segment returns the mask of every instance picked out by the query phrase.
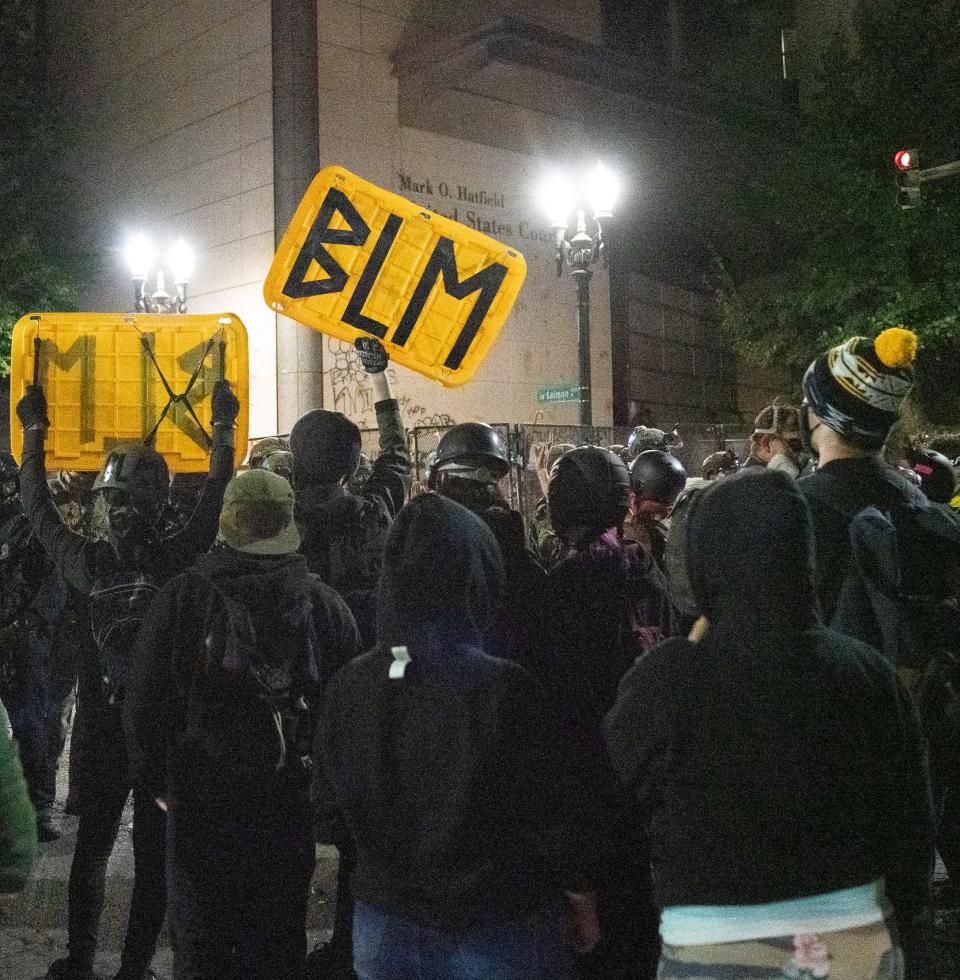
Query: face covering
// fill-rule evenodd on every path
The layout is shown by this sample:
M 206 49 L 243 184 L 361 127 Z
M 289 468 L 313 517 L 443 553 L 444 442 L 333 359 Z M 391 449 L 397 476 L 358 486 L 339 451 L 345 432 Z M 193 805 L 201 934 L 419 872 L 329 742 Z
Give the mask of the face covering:
M 779 471 L 785 473 L 793 479 L 799 478 L 800 472 L 800 467 L 797 461 L 789 454 L 779 453 L 772 457 L 767 466 L 767 469 Z
M 813 432 L 823 424 L 818 420 L 816 425 L 811 427 L 809 420 L 809 415 L 808 406 L 805 402 L 801 407 L 800 412 L 800 434 L 804 449 L 808 454 L 816 459 L 820 455 L 814 447 L 812 443 L 812 438 Z
M 138 562 L 146 549 L 153 544 L 156 515 L 153 509 L 127 499 L 108 503 L 108 522 L 107 539 L 121 560 L 127 562 Z

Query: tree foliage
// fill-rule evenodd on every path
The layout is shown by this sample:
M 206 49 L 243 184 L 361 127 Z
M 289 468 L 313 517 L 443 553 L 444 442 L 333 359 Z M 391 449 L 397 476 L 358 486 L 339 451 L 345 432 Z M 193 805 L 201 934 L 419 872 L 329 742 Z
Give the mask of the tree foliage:
M 808 94 L 798 133 L 753 180 L 731 189 L 729 201 L 733 232 L 717 250 L 723 326 L 737 351 L 755 366 L 780 366 L 798 375 L 817 352 L 849 335 L 873 335 L 890 325 L 906 324 L 921 336 L 918 395 L 929 420 L 955 423 L 960 416 L 960 178 L 924 185 L 921 208 L 903 211 L 897 206 L 893 157 L 898 148 L 918 148 L 922 167 L 960 159 L 960 2 L 956 0 L 861 0 L 854 15 L 852 37 L 837 35 L 825 51 L 814 90 Z
M 73 207 L 63 167 L 68 135 L 66 123 L 45 81 L 46 49 L 43 27 L 43 3 L 38 0 L 7 0 L 0 4 L 0 376 L 8 374 L 12 327 L 25 312 L 74 309 L 86 262 L 76 250 Z

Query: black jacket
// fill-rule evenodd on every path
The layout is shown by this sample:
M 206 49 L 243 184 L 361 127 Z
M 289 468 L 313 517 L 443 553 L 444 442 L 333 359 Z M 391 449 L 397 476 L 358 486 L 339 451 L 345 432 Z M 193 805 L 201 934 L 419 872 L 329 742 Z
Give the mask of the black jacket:
M 821 627 L 813 591 L 809 514 L 798 489 L 786 476 L 757 469 L 721 481 L 698 498 L 689 526 L 691 581 L 711 627 L 702 641 L 670 640 L 643 658 L 626 677 L 606 724 L 608 754 L 624 782 L 635 793 L 649 821 L 655 894 L 659 905 L 757 904 L 829 892 L 884 878 L 898 914 L 909 922 L 926 901 L 932 849 L 932 819 L 924 751 L 915 709 L 891 668 L 875 650 Z
M 87 595 L 98 581 L 107 579 L 122 570 L 113 547 L 106 540 L 92 540 L 67 528 L 63 522 L 47 483 L 44 468 L 44 433 L 40 430 L 29 430 L 24 433 L 23 458 L 20 475 L 23 506 L 40 544 L 61 571 L 68 584 Z M 136 570 L 148 572 L 156 581 L 163 582 L 187 568 L 197 555 L 206 551 L 215 540 L 224 490 L 233 472 L 233 449 L 226 446 L 215 446 L 212 456 L 210 472 L 196 508 L 187 525 L 177 534 L 158 540 L 155 553 L 149 556 L 148 567 Z
M 849 525 L 853 516 L 865 508 L 874 507 L 885 514 L 904 506 L 927 507 L 931 505 L 920 489 L 912 485 L 891 466 L 875 457 L 834 460 L 822 466 L 812 475 L 799 481 L 798 485 L 811 508 L 815 540 L 815 562 L 817 594 L 825 621 L 830 622 L 835 611 L 850 559 Z M 949 546 L 934 538 L 915 534 L 898 539 L 903 590 L 910 594 L 943 597 L 955 594 L 957 558 Z
M 590 551 L 567 557 L 551 571 L 551 634 L 567 719 L 579 727 L 599 730 L 604 714 L 613 705 L 619 681 L 643 652 L 676 632 L 676 614 L 669 596 L 668 585 L 653 556 L 634 544 L 623 540 L 620 552 Z
M 353 887 L 357 898 L 423 924 L 452 929 L 515 918 L 557 899 L 561 884 L 578 885 L 586 851 L 576 834 L 573 798 L 564 794 L 557 740 L 551 736 L 548 711 L 535 680 L 518 665 L 486 655 L 482 648 L 483 624 L 502 591 L 503 571 L 496 540 L 478 518 L 447 498 L 431 494 L 415 499 L 399 516 L 389 538 L 380 595 L 380 645 L 343 668 L 329 684 L 317 744 L 316 799 L 322 810 L 340 807 L 359 852 Z M 391 678 L 392 647 L 404 645 L 412 658 L 403 677 Z
M 409 492 L 410 462 L 398 402 L 391 398 L 376 405 L 381 450 L 360 494 L 352 494 L 341 484 L 307 484 L 297 486 L 297 520 L 302 540 L 300 551 L 307 561 L 310 570 L 346 598 L 355 615 L 366 647 L 373 644 L 375 628 L 375 593 L 382 565 L 382 553 L 392 520 L 406 501 Z
M 154 795 L 186 803 L 270 800 L 307 785 L 292 738 L 286 738 L 286 762 L 278 773 L 269 755 L 278 743 L 273 711 L 251 679 L 251 666 L 276 670 L 289 666 L 293 677 L 293 698 L 302 696 L 310 715 L 305 749 L 308 755 L 323 685 L 333 672 L 358 652 L 359 640 L 354 620 L 340 596 L 309 573 L 302 556 L 252 556 L 220 546 L 189 571 L 170 581 L 156 596 L 138 637 L 133 678 L 127 692 L 125 718 L 133 779 Z M 246 623 L 252 630 L 252 645 L 244 648 Z

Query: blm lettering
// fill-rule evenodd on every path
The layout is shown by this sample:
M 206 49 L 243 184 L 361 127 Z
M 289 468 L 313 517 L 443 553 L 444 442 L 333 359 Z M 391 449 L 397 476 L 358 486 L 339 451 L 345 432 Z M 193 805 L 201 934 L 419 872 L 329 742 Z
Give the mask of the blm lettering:
M 455 299 L 463 300 L 475 293 L 480 294 L 444 362 L 445 367 L 454 370 L 460 367 L 509 271 L 504 264 L 494 263 L 464 280 L 459 278 L 453 240 L 440 236 L 390 341 L 395 346 L 405 346 L 423 312 L 435 283 L 441 279 L 444 291 Z M 336 188 L 329 188 L 283 288 L 283 293 L 294 300 L 342 292 L 350 276 L 324 246 L 331 245 L 347 245 L 362 247 L 370 236 L 370 228 L 344 193 Z M 342 316 L 342 322 L 384 340 L 390 327 L 364 314 L 363 310 L 402 226 L 403 218 L 391 213 L 387 219 Z M 326 273 L 328 278 L 308 281 L 306 276 L 314 260 Z M 329 223 L 338 212 L 349 227 L 345 229 L 332 229 Z

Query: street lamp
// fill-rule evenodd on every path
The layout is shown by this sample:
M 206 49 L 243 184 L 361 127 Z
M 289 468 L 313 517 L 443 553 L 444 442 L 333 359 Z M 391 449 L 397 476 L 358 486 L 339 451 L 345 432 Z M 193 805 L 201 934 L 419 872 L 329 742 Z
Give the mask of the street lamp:
M 156 269 L 156 289 L 148 295 L 146 291 L 146 285 L 154 264 L 156 253 L 152 242 L 141 233 L 129 238 L 124 249 L 124 255 L 134 285 L 135 295 L 135 311 L 139 313 L 186 313 L 187 287 L 194 270 L 195 258 L 192 248 L 181 238 L 172 244 L 167 255 L 167 267 L 172 274 L 176 292 L 172 297 L 165 287 L 166 270 Z
M 568 266 L 577 286 L 580 389 L 580 424 L 592 427 L 591 357 L 590 352 L 590 298 L 589 289 L 593 264 L 602 258 L 606 262 L 602 222 L 612 217 L 620 190 L 619 179 L 606 167 L 599 162 L 583 181 L 581 195 L 563 174 L 555 174 L 543 182 L 540 195 L 542 206 L 556 237 L 556 265 L 558 278 L 562 276 L 564 265 Z M 584 196 L 592 213 L 593 233 L 588 233 L 586 210 L 578 205 Z M 576 233 L 568 240 L 569 216 L 576 211 Z

